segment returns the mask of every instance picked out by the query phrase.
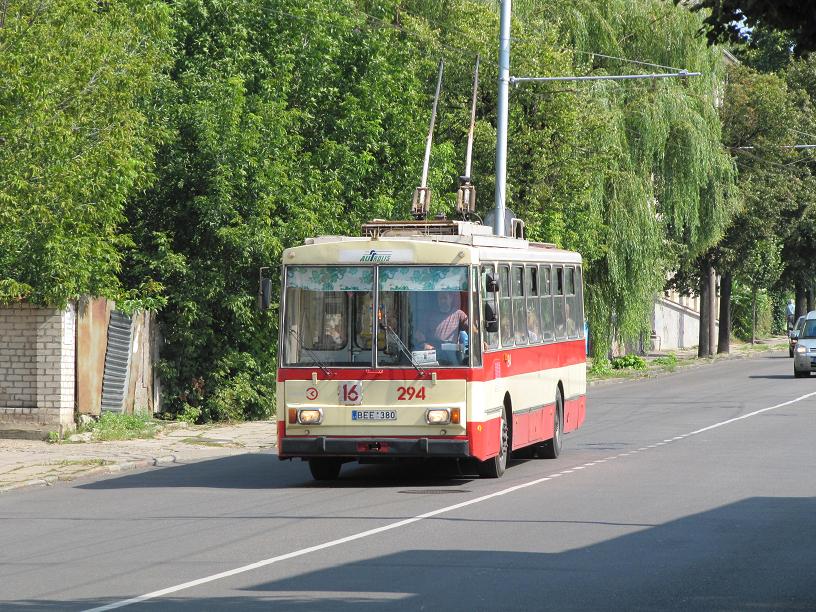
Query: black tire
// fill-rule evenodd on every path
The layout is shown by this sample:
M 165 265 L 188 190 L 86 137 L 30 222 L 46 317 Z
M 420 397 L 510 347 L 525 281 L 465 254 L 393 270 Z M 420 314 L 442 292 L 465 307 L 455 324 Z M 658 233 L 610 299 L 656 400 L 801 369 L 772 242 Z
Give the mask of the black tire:
M 310 471 L 314 479 L 320 481 L 331 481 L 338 478 L 342 465 L 342 461 L 338 459 L 328 458 L 315 458 L 309 460 L 309 465 Z
M 556 459 L 560 454 L 562 449 L 563 439 L 563 396 L 559 387 L 556 393 L 555 407 L 553 420 L 554 426 L 554 437 L 538 446 L 537 453 L 539 457 L 549 459 Z
M 794 369 L 794 375 L 796 378 L 809 377 L 810 377 L 811 372 L 809 371 L 811 370 L 801 371 Z
M 505 472 L 510 451 L 510 435 L 506 407 L 502 411 L 500 430 L 500 450 L 498 455 L 479 464 L 479 475 L 484 478 L 500 478 Z

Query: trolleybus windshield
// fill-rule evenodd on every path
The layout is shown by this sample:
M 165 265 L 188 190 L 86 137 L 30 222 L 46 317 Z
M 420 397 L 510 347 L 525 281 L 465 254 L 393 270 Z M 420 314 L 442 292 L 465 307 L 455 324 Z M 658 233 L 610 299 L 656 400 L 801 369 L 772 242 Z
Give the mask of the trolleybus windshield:
M 285 273 L 284 324 L 282 331 L 283 364 L 290 366 L 344 367 L 369 367 L 375 365 L 379 367 L 412 367 L 463 366 L 469 363 L 470 320 L 468 270 L 466 266 L 287 266 Z M 375 276 L 377 292 L 374 296 Z

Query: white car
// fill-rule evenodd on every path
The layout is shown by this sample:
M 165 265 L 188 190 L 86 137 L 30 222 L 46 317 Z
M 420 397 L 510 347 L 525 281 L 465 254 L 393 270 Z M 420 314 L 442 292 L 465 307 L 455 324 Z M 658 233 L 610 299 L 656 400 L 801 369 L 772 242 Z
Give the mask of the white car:
M 812 371 L 816 370 L 816 311 L 811 311 L 805 316 L 805 320 L 797 339 L 796 345 L 794 351 L 794 377 L 808 377 Z

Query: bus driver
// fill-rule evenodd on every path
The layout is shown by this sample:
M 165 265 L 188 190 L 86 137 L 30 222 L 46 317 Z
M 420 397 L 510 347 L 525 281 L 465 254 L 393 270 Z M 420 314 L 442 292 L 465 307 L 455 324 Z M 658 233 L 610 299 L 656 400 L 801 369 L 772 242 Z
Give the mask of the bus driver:
M 467 331 L 469 322 L 467 314 L 459 308 L 459 294 L 455 292 L 438 292 L 437 297 L 437 308 L 432 310 L 420 325 L 414 336 L 415 344 L 418 348 L 427 350 L 440 349 L 443 343 L 467 344 Z

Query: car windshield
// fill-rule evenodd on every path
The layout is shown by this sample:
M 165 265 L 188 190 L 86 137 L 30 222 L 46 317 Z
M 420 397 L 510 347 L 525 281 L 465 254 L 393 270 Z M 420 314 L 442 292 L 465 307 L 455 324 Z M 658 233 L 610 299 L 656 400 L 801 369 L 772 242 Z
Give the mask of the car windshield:
M 370 367 L 376 353 L 378 367 L 460 366 L 468 363 L 469 310 L 468 291 L 468 268 L 464 266 L 379 266 L 376 321 L 374 315 L 375 266 L 287 266 L 285 273 L 282 365 L 329 367 L 339 366 Z
M 805 322 L 799 337 L 803 339 L 812 339 L 816 338 L 816 319 L 809 319 L 805 321 Z

